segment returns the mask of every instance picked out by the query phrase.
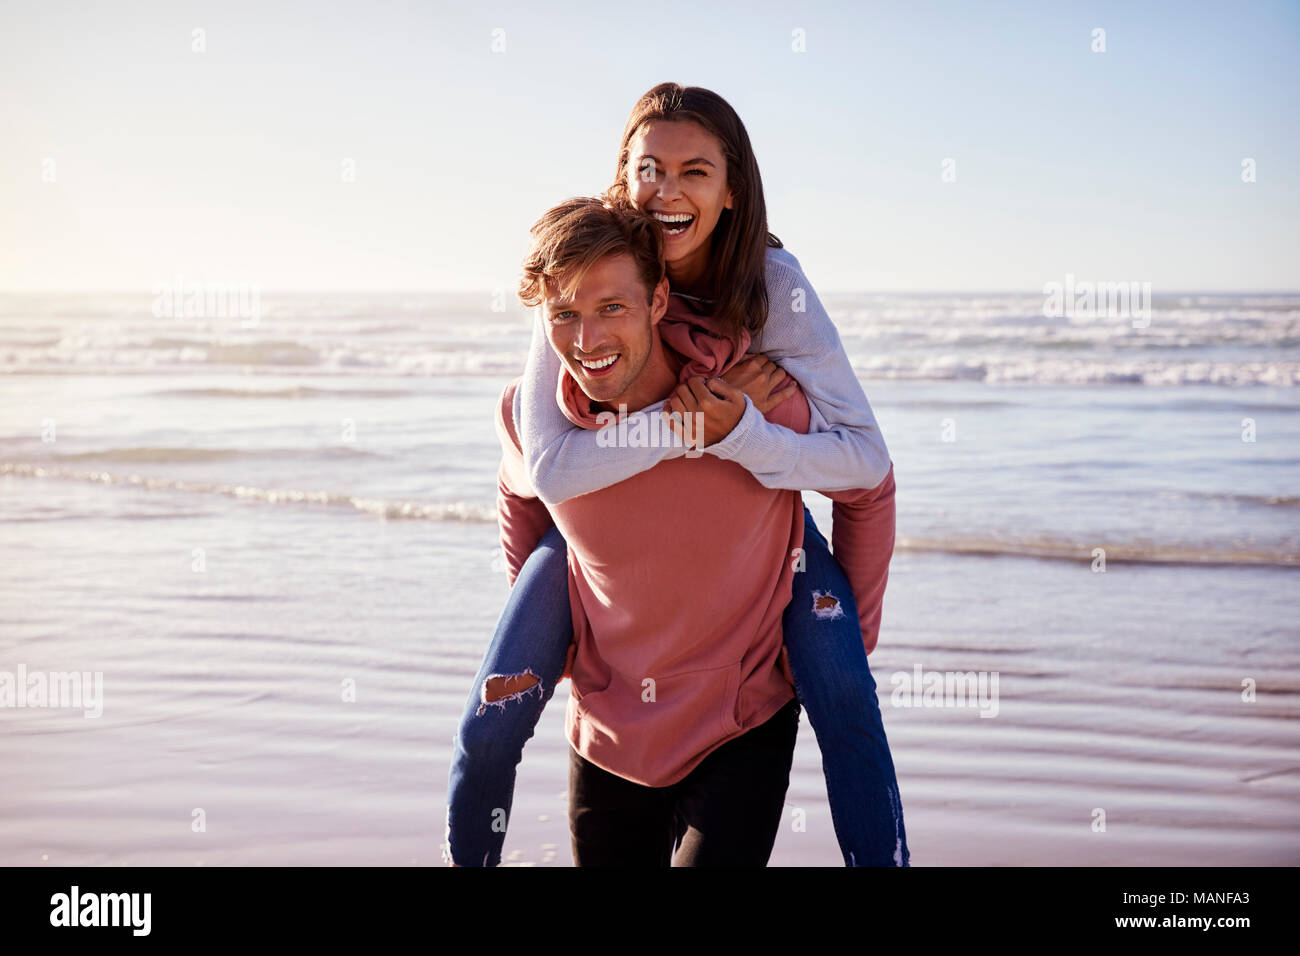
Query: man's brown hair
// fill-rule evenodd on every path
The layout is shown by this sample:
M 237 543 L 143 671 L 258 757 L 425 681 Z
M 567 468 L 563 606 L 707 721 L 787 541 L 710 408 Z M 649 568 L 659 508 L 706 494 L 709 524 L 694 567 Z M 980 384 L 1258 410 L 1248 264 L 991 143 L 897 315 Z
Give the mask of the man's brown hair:
M 608 203 L 597 198 L 581 197 L 567 200 L 547 211 L 531 228 L 531 242 L 523 264 L 518 294 L 524 304 L 531 307 L 554 295 L 571 298 L 586 272 L 598 262 L 612 255 L 627 254 L 631 256 L 644 283 L 648 302 L 665 274 L 663 229 L 653 218 L 624 203 Z

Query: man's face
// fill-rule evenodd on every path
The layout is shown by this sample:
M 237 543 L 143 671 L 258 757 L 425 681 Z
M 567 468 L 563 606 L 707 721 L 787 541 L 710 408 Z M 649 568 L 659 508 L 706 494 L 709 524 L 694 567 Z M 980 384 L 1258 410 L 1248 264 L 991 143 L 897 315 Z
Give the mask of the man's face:
M 649 294 L 630 254 L 616 254 L 599 261 L 586 273 L 571 299 L 561 299 L 556 291 L 543 301 L 543 314 L 550 344 L 585 394 L 595 401 L 616 406 L 640 375 L 658 344 L 658 334 L 654 327 L 666 311 L 668 286 L 666 278 Z

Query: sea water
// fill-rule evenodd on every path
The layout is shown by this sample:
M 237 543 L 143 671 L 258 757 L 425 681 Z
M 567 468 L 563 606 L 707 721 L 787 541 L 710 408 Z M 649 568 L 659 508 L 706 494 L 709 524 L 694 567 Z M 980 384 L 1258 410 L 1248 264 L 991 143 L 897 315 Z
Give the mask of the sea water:
M 0 681 L 4 673 L 101 675 L 100 714 L 70 705 L 0 705 L 0 864 L 440 863 L 450 739 L 507 592 L 494 511 L 499 450 L 491 416 L 502 387 L 522 370 L 532 316 L 474 296 L 263 296 L 259 320 L 154 317 L 150 296 L 0 297 Z M 878 647 L 869 656 L 898 773 L 913 864 L 1300 864 L 1300 295 L 1155 295 L 1150 321 L 1045 316 L 1041 295 L 825 295 L 896 466 L 898 535 Z M 508 863 L 568 865 L 563 683 L 525 752 L 505 851 Z M 805 718 L 773 865 L 839 865 L 815 740 Z M 996 676 L 997 712 L 953 701 L 953 675 Z M 829 534 L 830 501 L 809 492 L 809 508 Z M 948 690 L 917 697 L 915 684 L 946 678 Z

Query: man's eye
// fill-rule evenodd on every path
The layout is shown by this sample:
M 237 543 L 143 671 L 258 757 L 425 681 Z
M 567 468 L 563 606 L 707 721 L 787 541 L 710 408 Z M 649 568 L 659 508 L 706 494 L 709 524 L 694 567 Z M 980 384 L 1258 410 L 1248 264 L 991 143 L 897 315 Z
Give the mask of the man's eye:
M 616 303 L 611 303 L 605 306 L 606 310 L 611 309 L 617 310 L 623 308 L 622 304 Z
M 552 321 L 557 322 L 568 321 L 574 314 L 570 311 L 561 311 L 552 315 Z

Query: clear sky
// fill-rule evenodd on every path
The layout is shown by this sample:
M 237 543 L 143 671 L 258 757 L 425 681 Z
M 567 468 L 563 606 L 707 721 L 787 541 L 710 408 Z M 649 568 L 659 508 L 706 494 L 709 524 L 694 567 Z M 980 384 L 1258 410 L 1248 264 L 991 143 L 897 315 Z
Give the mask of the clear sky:
M 1052 280 L 1151 281 L 1154 291 L 1300 289 L 1300 4 L 1271 2 L 617 3 L 232 2 L 0 0 L 0 291 L 137 291 L 173 279 L 259 283 L 264 290 L 511 290 L 531 222 L 555 201 L 606 187 L 626 114 L 641 93 L 664 79 L 712 88 L 736 106 L 754 141 L 767 192 L 770 222 L 819 290 L 1026 290 Z M 1241 182 L 1244 158 L 1255 159 L 1256 183 Z M 955 160 L 956 182 L 940 178 L 946 158 Z M 1091 50 L 1097 27 L 1105 29 L 1105 53 Z M 203 29 L 206 52 L 193 51 L 195 29 Z

